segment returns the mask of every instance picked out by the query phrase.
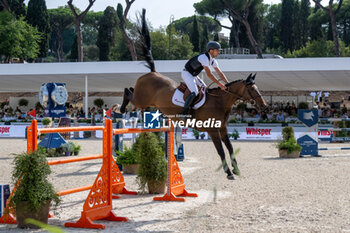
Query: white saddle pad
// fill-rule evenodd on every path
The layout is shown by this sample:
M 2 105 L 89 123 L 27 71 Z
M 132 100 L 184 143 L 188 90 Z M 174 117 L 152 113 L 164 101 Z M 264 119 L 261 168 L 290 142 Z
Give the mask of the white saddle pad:
M 172 103 L 178 106 L 184 107 L 185 101 L 183 99 L 183 93 L 177 89 L 176 89 L 172 98 Z M 201 107 L 202 107 L 205 102 L 206 98 L 206 94 L 204 92 L 204 95 L 201 101 L 194 105 L 193 109 L 197 109 Z

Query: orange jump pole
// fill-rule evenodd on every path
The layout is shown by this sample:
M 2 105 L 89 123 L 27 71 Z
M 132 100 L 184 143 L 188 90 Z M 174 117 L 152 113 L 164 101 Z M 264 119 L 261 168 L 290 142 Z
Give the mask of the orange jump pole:
M 167 156 L 168 164 L 167 189 L 167 193 L 162 197 L 154 197 L 153 200 L 158 201 L 180 201 L 184 202 L 186 198 L 181 198 L 184 197 L 197 197 L 199 196 L 195 193 L 189 193 L 185 188 L 184 180 L 182 176 L 181 172 L 175 157 L 174 154 L 174 126 L 171 120 L 169 120 L 170 128 L 170 133 L 168 133 L 168 140 L 167 149 L 168 151 Z M 178 197 L 176 196 L 181 196 L 183 197 Z
M 103 158 L 103 155 L 92 155 L 90 156 L 86 156 L 73 158 L 65 159 L 56 160 L 48 161 L 48 163 L 50 166 L 54 165 L 58 165 L 68 163 L 78 162 L 83 161 L 90 160 L 99 159 Z
M 103 132 L 103 164 L 101 169 L 96 179 L 84 204 L 80 219 L 76 222 L 69 222 L 65 223 L 65 227 L 89 228 L 104 229 L 106 225 L 96 223 L 92 222 L 96 220 L 121 221 L 128 221 L 128 218 L 124 217 L 117 217 L 112 210 L 112 166 L 113 162 L 112 151 L 112 141 L 113 136 L 112 121 L 109 119 L 105 119 L 105 126 Z

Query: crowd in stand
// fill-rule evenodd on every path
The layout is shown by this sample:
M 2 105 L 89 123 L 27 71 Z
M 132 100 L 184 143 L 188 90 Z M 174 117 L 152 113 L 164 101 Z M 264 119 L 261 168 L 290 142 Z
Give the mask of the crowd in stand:
M 232 111 L 232 115 L 230 119 L 233 119 L 237 121 L 247 120 L 252 119 L 257 121 L 261 120 L 266 121 L 277 121 L 282 122 L 297 118 L 297 114 L 298 106 L 294 102 L 290 103 L 290 102 L 285 103 L 281 102 L 275 102 L 269 105 L 268 111 L 259 113 L 255 108 L 246 107 L 246 105 L 243 107 L 236 106 Z M 337 105 L 328 103 L 328 98 L 320 99 L 316 99 L 315 104 L 312 108 L 317 108 L 319 117 L 324 118 L 331 118 L 335 117 L 348 118 L 348 111 L 346 105 L 346 101 L 344 100 Z M 8 103 L 5 104 L 2 104 L 0 111 L 0 120 L 4 121 L 21 120 L 29 120 L 35 117 L 27 113 L 33 110 L 24 111 L 18 106 L 14 109 L 10 107 Z M 103 118 L 103 110 L 107 110 L 109 106 L 105 105 L 104 107 L 88 107 L 88 118 L 94 117 L 95 121 L 101 121 Z M 74 107 L 71 105 L 66 108 L 67 117 L 76 118 L 81 119 L 86 117 L 83 108 Z M 40 119 L 44 117 L 44 110 L 41 108 L 36 108 L 35 118 Z

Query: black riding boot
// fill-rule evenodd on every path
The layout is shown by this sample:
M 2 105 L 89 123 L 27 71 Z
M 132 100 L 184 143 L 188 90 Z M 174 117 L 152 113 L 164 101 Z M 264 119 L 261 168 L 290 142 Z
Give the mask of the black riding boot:
M 193 102 L 196 96 L 195 92 L 192 92 L 186 99 L 184 107 L 182 114 L 182 115 L 186 115 L 188 112 L 189 108 Z

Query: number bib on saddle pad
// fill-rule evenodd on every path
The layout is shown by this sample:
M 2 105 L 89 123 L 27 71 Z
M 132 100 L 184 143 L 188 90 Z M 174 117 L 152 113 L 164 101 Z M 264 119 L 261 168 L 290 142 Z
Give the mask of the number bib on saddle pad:
M 178 106 L 184 107 L 185 101 L 187 97 L 190 93 L 190 91 L 187 87 L 185 83 L 181 82 L 180 84 L 175 91 L 173 96 L 172 99 L 172 103 Z M 197 109 L 201 107 L 202 107 L 205 102 L 206 98 L 205 89 L 198 86 L 199 94 L 198 93 L 199 96 L 197 100 L 195 98 L 193 109 Z

